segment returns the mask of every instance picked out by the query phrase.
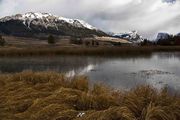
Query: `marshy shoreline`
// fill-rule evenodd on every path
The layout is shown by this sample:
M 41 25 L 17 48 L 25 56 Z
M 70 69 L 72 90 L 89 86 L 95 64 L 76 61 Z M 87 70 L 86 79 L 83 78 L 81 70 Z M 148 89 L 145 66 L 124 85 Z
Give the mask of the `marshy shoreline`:
M 49 56 L 56 55 L 93 55 L 91 56 L 97 55 L 104 56 L 102 55 L 114 56 L 133 55 L 149 55 L 155 52 L 180 52 L 180 46 L 140 46 L 136 46 L 118 47 L 84 47 L 80 46 L 72 47 L 67 47 L 50 45 L 48 46 L 42 46 L 16 47 L 8 47 L 10 46 L 5 47 L 1 47 L 0 51 L 0 55 L 1 57 L 6 56 L 46 56 L 51 55 Z
M 7 119 L 16 120 L 21 120 L 25 119 L 32 120 L 74 120 L 109 120 L 113 119 L 132 120 L 148 120 L 152 119 L 157 120 L 179 120 L 180 116 L 180 95 L 175 95 L 169 94 L 166 88 L 159 91 L 154 88 L 150 86 L 139 86 L 129 91 L 120 91 L 114 90 L 110 88 L 105 85 L 99 84 L 90 85 L 88 78 L 84 76 L 77 76 L 71 79 L 66 77 L 62 74 L 54 72 L 39 72 L 25 71 L 20 73 L 6 74 L 0 74 L 0 118 L 3 120 Z

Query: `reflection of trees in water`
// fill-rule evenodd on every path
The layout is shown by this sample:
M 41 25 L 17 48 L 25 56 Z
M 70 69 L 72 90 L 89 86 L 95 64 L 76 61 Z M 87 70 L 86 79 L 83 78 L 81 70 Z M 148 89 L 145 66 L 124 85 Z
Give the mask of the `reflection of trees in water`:
M 125 55 L 119 57 L 115 56 L 106 56 L 102 57 L 94 56 L 64 56 L 40 57 L 9 57 L 11 58 L 5 57 L 0 59 L 0 71 L 4 73 L 5 72 L 11 73 L 14 72 L 20 72 L 24 70 L 42 71 L 51 70 L 61 72 L 65 72 L 78 69 L 83 69 L 89 65 L 97 65 L 102 63 L 119 59 L 122 60 L 137 60 L 142 58 L 147 59 L 151 58 L 151 55 L 148 54 L 148 55 Z
M 83 68 L 89 65 L 89 64 L 93 64 L 94 65 L 102 63 L 106 59 L 95 57 L 77 56 L 63 56 L 61 57 L 33 57 L 15 58 L 1 58 L 0 61 L 0 71 L 3 72 L 20 72 L 24 70 L 42 71 L 51 70 L 61 72 L 65 72 L 69 71 L 73 69 L 78 69 Z
M 157 53 L 154 55 L 161 59 L 165 59 L 176 58 L 180 60 L 180 52 L 164 52 L 160 53 Z
M 43 57 L 23 57 L 17 58 L 19 57 L 7 58 L 9 57 L 1 58 L 0 61 L 0 71 L 5 72 L 20 72 L 24 70 L 42 71 L 51 70 L 57 71 L 60 72 L 65 72 L 73 70 L 82 69 L 83 69 L 89 65 L 97 65 L 105 62 L 117 60 L 122 61 L 120 60 L 125 60 L 136 61 L 142 59 L 150 59 L 152 56 L 152 54 L 128 55 L 129 54 L 116 57 L 118 56 L 95 56 L 61 56 Z M 158 53 L 157 56 L 161 58 L 166 57 L 178 56 L 180 59 L 180 53 L 178 54 L 164 54 Z

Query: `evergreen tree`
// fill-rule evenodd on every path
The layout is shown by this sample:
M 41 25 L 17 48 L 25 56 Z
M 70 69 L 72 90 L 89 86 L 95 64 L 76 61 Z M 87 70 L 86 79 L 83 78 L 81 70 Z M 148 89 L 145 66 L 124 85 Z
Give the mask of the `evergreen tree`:
M 73 44 L 82 45 L 83 43 L 83 42 L 82 38 L 72 37 L 71 36 L 70 43 Z
M 55 40 L 54 36 L 50 35 L 48 37 L 48 44 L 55 44 Z
M 0 35 L 0 46 L 4 46 L 6 42 L 4 38 Z

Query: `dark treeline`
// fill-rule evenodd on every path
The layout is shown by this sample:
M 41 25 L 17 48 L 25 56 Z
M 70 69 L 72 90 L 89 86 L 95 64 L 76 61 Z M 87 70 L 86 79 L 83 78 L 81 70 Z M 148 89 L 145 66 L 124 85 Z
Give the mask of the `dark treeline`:
M 162 45 L 171 46 L 175 46 L 180 45 L 180 36 L 177 36 L 169 35 L 167 39 L 160 39 L 157 41 L 157 45 Z
M 153 46 L 151 45 L 156 46 L 156 45 L 165 46 L 179 46 L 180 44 L 180 36 L 176 36 L 170 35 L 165 39 L 159 39 L 155 41 L 153 41 L 146 39 L 142 42 L 141 43 L 140 45 L 143 46 Z

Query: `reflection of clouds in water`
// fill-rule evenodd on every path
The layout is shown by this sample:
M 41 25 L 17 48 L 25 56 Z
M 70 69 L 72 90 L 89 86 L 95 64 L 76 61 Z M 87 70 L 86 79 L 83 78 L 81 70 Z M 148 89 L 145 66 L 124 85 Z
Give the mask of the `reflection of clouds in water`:
M 73 70 L 68 72 L 67 72 L 65 76 L 67 77 L 71 77 L 75 76 L 76 72 L 75 74 L 75 70 Z
M 84 74 L 89 72 L 95 68 L 95 65 L 89 64 L 91 65 L 89 65 L 83 69 L 79 72 L 80 75 L 84 75 Z
M 89 65 L 83 68 L 81 68 L 77 70 L 74 69 L 66 73 L 67 78 L 68 77 L 72 77 L 76 75 L 83 75 L 93 70 L 96 66 L 97 65 L 90 64 Z

